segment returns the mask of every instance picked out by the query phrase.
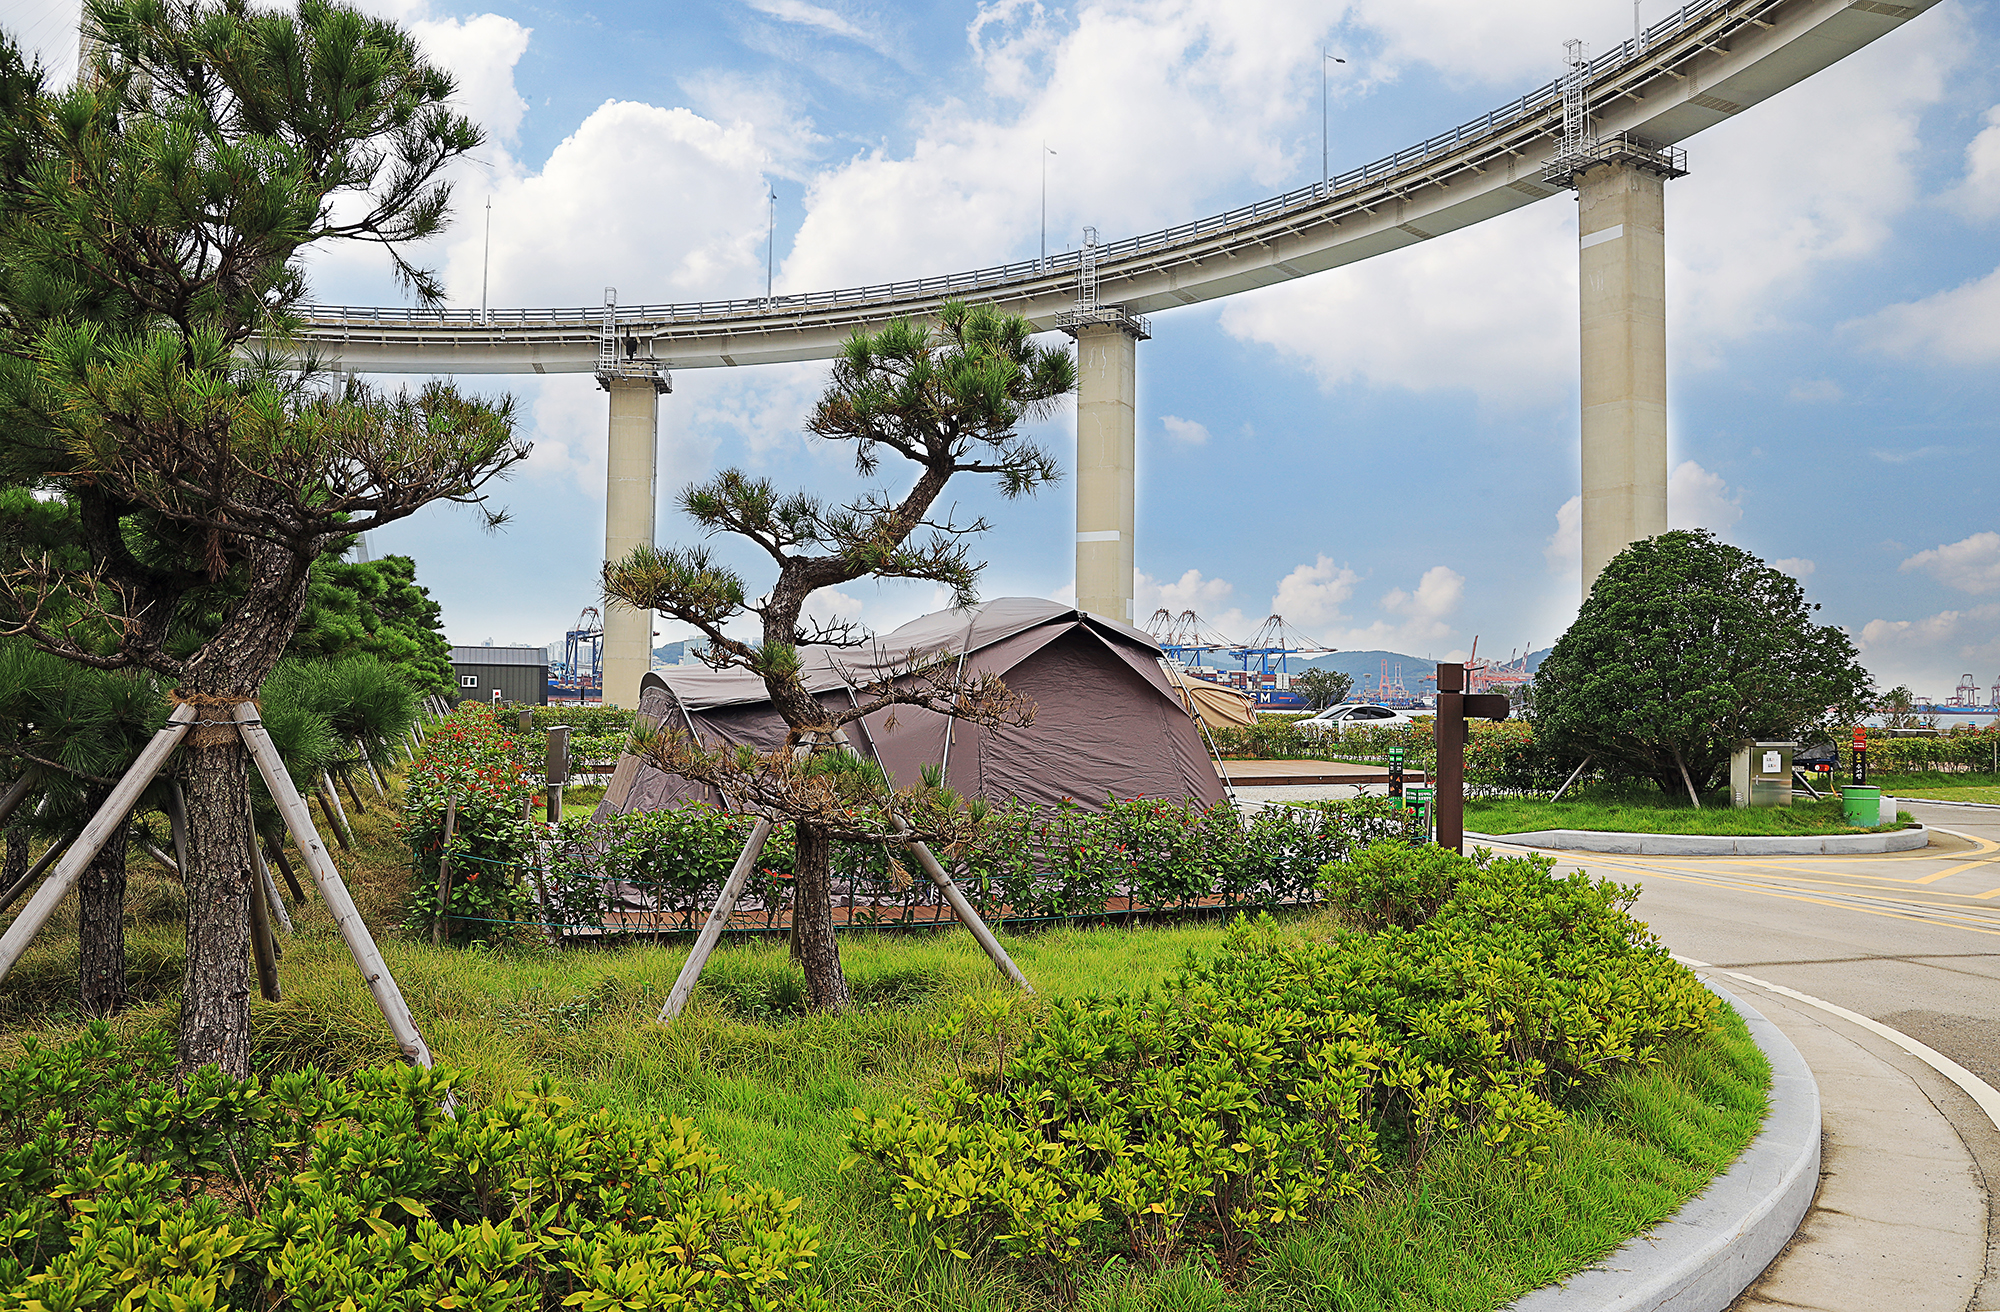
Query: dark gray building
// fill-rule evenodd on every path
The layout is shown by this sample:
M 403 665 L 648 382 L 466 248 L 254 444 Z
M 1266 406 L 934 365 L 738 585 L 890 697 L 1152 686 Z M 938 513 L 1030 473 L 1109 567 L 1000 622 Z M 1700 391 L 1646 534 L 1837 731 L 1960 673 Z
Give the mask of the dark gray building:
M 487 702 L 498 700 L 510 703 L 538 705 L 547 705 L 548 657 L 545 649 L 539 647 L 453 646 L 450 652 L 458 685 L 457 699 Z

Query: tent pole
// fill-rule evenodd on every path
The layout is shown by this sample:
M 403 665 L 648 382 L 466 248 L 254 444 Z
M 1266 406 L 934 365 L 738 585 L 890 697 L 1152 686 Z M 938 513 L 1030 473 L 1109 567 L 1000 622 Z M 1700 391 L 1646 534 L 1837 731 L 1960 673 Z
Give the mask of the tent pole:
M 150 784 L 197 714 L 194 704 L 180 703 L 117 784 L 51 874 L 0 938 L 0 980 L 10 973 L 31 940 L 130 811 L 144 788 Z
M 306 804 L 292 782 L 254 704 L 245 701 L 235 709 L 240 732 L 307 865 L 353 959 L 401 1049 L 416 1065 L 433 1067 L 434 1059 L 418 1030 L 404 1000 L 322 842 L 313 827 Z
M 1222 781 L 1226 795 L 1232 806 L 1240 807 L 1239 799 L 1220 755 L 1219 749 L 1191 691 L 1180 672 L 1175 671 L 1170 661 L 1161 660 L 1162 667 L 1167 670 L 1171 679 L 1181 691 L 1191 717 L 1198 726 L 1207 745 Z
M 680 1016 L 710 955 L 719 941 L 756 861 L 773 829 L 773 822 L 766 818 L 758 818 L 743 849 L 732 868 L 712 910 L 659 1015 L 659 1021 L 665 1025 Z

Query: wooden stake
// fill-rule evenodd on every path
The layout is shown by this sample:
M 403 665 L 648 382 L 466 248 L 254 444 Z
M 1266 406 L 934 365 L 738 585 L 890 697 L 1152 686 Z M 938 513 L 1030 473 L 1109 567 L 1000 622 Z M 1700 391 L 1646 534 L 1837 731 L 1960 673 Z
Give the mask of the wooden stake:
M 0 826 L 5 823 L 31 792 L 37 776 L 37 771 L 32 768 L 25 768 L 8 789 L 4 796 L 0 796 Z
M 401 1049 L 415 1064 L 429 1068 L 435 1063 L 397 986 L 313 825 L 306 805 L 291 780 L 268 733 L 263 729 L 257 708 L 248 702 L 238 705 L 236 715 L 245 742 L 311 873 L 342 937 Z
M 255 827 L 253 804 L 251 820 L 250 845 L 253 863 L 263 895 L 267 900 L 271 911 L 289 938 L 296 931 L 282 899 L 278 892 L 263 854 L 260 836 Z
M 252 891 L 250 898 L 251 930 L 251 951 L 261 995 L 266 1001 L 282 1001 L 277 975 L 276 946 L 271 927 L 270 917 L 263 890 L 259 888 Z M 250 849 L 255 852 L 254 839 Z
M 153 859 L 177 881 L 183 878 L 181 870 L 177 864 L 151 842 L 142 840 L 141 845 L 142 850 Z
M 320 782 L 322 796 L 331 806 L 330 814 L 335 816 L 337 825 L 346 833 L 351 845 L 353 830 L 341 801 L 330 771 L 322 770 Z
M 184 794 L 177 779 L 170 779 L 168 783 L 170 835 L 178 866 L 184 872 L 188 867 L 188 826 Z
M 4 913 L 27 888 L 31 887 L 46 869 L 58 860 L 79 835 L 80 831 L 50 845 L 42 855 L 15 883 L 0 894 L 0 913 Z
M 1551 803 L 1559 801 L 1561 797 L 1577 779 L 1593 758 L 1586 756 L 1561 787 L 1557 791 L 1551 799 Z
M 340 783 L 345 786 L 349 798 L 356 807 L 356 814 L 365 815 L 366 811 L 358 792 L 352 782 L 350 774 L 346 770 L 342 770 L 335 776 Z
M 277 866 L 295 900 L 301 903 L 306 900 L 306 895 L 299 883 L 288 859 L 284 853 L 281 840 L 266 838 L 264 844 L 267 860 Z
M 760 818 L 755 824 L 720 893 L 659 1015 L 660 1023 L 669 1023 L 681 1014 L 707 961 L 726 926 L 749 875 L 773 828 L 771 820 Z
M 362 760 L 367 769 L 379 797 L 386 799 L 387 795 L 386 788 L 379 772 L 376 768 L 364 740 L 356 739 L 356 745 Z
M 447 803 L 440 856 L 440 868 L 438 898 L 439 902 L 438 916 L 433 925 L 432 940 L 434 945 L 441 944 L 448 935 L 449 919 L 450 871 L 450 845 L 455 834 L 456 808 L 456 798 L 450 798 Z
M 332 805 L 327 801 L 324 791 L 316 786 L 314 794 L 309 795 L 312 799 L 318 801 L 329 828 L 335 835 L 337 841 L 343 850 L 351 853 L 353 849 L 349 836 L 335 818 Z
M 54 870 L 0 938 L 0 980 L 10 973 L 29 943 L 124 819 L 185 734 L 197 711 L 193 704 L 177 704 L 166 725 L 158 731 L 80 833 Z
M 993 933 L 935 857 L 926 844 L 919 840 L 906 844 L 916 855 L 919 863 L 936 886 L 940 889 L 959 920 L 968 930 L 1000 971 L 1024 991 L 1032 995 L 1036 992 Z M 894 820 L 899 832 L 907 832 L 907 826 L 899 817 Z

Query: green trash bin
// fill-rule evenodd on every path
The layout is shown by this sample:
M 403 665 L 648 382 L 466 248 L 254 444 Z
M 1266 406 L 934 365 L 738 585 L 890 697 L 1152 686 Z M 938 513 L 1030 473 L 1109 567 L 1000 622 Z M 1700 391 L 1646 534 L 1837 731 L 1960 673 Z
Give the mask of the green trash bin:
M 1880 824 L 1881 792 L 1880 787 L 1861 785 L 1844 785 L 1841 789 L 1844 818 L 1848 824 L 1859 827 L 1873 828 Z

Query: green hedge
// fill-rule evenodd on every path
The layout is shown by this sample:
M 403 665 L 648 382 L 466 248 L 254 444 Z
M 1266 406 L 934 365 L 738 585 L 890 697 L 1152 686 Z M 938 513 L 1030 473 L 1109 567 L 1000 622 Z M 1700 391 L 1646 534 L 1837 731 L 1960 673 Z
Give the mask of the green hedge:
M 1017 804 L 991 810 L 972 844 L 939 854 L 983 915 L 994 920 L 1087 917 L 1114 912 L 1161 913 L 1201 907 L 1257 907 L 1311 903 L 1318 899 L 1318 871 L 1375 841 L 1408 835 L 1413 815 L 1378 797 L 1263 809 L 1246 825 L 1226 802 L 1205 810 L 1161 799 L 1113 800 L 1096 812 L 1070 803 L 1045 810 Z M 554 845 L 547 888 L 578 924 L 594 924 L 610 908 L 606 889 L 629 884 L 652 909 L 630 915 L 625 927 L 654 932 L 698 929 L 746 839 L 752 822 L 702 804 L 654 812 L 564 821 Z M 941 923 L 952 916 L 909 854 L 872 846 L 842 845 L 835 850 L 835 878 L 852 886 L 853 898 L 842 900 L 853 924 Z M 793 869 L 788 826 L 775 831 L 746 888 L 750 916 L 778 926 Z
M 796 1220 L 797 1198 L 733 1183 L 723 1161 L 687 1120 L 636 1124 L 577 1109 L 544 1086 L 479 1109 L 446 1110 L 454 1076 L 400 1065 L 332 1079 L 314 1070 L 237 1082 L 209 1068 L 174 1088 L 167 1039 L 158 1036 L 121 1045 L 101 1023 L 64 1048 L 28 1050 L 0 1079 L 0 1312 L 81 1312 L 85 1309 L 295 1309 L 299 1312 L 518 1312 L 571 1306 L 585 1312 L 632 1308 L 818 1312 L 826 1306 L 811 1278 L 817 1232 Z
M 1416 1163 L 1445 1134 L 1470 1134 L 1533 1169 L 1551 1129 L 1614 1073 L 1657 1062 L 1661 1044 L 1707 1030 L 1718 1003 L 1627 911 L 1638 890 L 1577 874 L 1555 879 L 1549 859 L 1475 859 L 1387 842 L 1326 870 L 1327 891 L 1354 927 L 1329 939 L 1284 932 L 1267 917 L 1237 923 L 1224 950 L 1159 992 L 1053 1003 L 1010 1053 L 1003 1048 L 927 1098 L 908 1100 L 888 1116 L 857 1116 L 849 1146 L 922 1240 L 940 1250 L 1040 1273 L 1061 1293 L 1074 1293 L 1080 1272 L 1120 1259 L 1157 1267 L 1198 1248 L 1232 1271 L 1293 1225 L 1366 1188 L 1392 1163 Z M 947 1020 L 948 1038 L 999 1024 L 992 1006 Z

